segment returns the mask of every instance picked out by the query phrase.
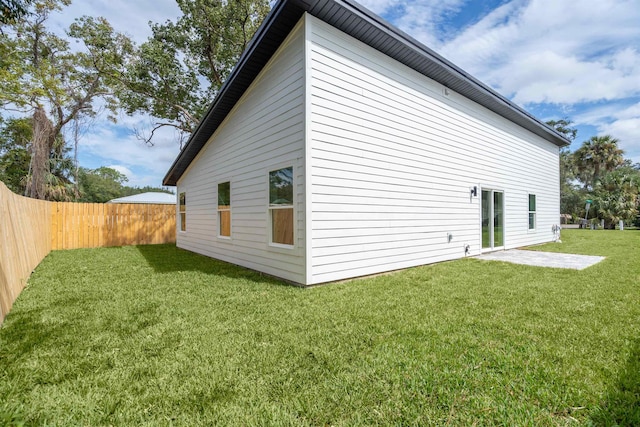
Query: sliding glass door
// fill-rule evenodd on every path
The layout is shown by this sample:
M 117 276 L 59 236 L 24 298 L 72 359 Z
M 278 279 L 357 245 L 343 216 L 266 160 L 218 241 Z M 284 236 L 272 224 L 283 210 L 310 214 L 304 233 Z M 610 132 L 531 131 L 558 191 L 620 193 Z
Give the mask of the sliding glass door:
M 504 246 L 504 195 L 502 191 L 490 190 L 482 190 L 481 199 L 482 221 L 481 225 L 482 229 L 482 249 L 492 249 Z

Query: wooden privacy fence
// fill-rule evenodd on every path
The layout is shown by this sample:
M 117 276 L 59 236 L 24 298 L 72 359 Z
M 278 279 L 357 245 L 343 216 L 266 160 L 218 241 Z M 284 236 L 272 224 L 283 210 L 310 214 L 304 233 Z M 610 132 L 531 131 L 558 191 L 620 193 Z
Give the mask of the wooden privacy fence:
M 51 250 L 51 203 L 44 201 L 31 199 L 14 194 L 0 181 L 0 324 L 11 307 L 13 303 L 26 284 L 31 272 Z
M 176 236 L 176 210 L 175 205 L 121 204 L 75 203 L 64 202 L 52 202 L 51 217 L 52 249 L 67 249 L 130 245 L 170 243 L 175 242 Z
M 53 202 L 42 201 L 15 195 L 0 181 L 0 324 L 25 285 L 31 272 L 52 249 L 67 249 L 146 244 L 174 243 L 176 238 L 176 205 L 122 204 L 108 204 Z

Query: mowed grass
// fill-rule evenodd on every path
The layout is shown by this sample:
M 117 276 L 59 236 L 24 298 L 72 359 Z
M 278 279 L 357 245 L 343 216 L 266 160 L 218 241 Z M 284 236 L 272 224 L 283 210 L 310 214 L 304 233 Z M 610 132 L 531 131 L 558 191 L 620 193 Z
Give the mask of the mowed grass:
M 488 426 L 640 425 L 640 231 L 563 231 L 563 243 L 540 246 L 536 249 L 608 256 L 604 262 L 582 271 L 540 268 L 468 259 L 411 269 L 387 275 L 309 289 L 296 288 L 260 274 L 168 246 L 145 246 L 52 252 L 37 269 L 0 329 L 0 425 L 230 425 L 323 426 L 417 425 Z

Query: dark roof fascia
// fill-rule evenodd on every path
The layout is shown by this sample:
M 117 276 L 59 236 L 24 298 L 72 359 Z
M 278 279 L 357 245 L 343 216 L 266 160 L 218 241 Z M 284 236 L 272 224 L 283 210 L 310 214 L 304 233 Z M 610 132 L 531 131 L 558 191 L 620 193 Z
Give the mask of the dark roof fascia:
M 281 0 L 276 3 L 250 43 L 187 143 L 164 177 L 163 185 L 176 185 L 179 179 L 206 143 L 296 24 L 304 12 L 308 13 L 367 44 L 394 59 L 517 124 L 560 147 L 568 146 L 570 142 L 561 134 L 526 111 L 408 35 L 353 0 Z M 356 28 L 365 28 L 360 37 L 353 34 Z

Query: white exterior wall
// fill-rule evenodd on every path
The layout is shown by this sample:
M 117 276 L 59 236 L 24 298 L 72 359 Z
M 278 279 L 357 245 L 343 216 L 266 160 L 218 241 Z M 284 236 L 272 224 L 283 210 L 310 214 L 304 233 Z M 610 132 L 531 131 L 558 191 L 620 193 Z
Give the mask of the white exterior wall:
M 469 245 L 472 255 L 481 253 L 481 188 L 505 191 L 505 248 L 512 248 L 553 240 L 552 227 L 559 219 L 559 186 L 558 147 L 462 96 L 452 92 L 445 94 L 444 87 L 317 19 L 307 15 L 307 88 L 307 145 L 309 214 L 313 222 L 307 225 L 311 238 L 307 249 L 310 259 L 307 275 L 309 285 L 463 257 L 465 245 Z M 531 192 L 537 199 L 537 229 L 528 231 L 528 196 Z M 469 189 L 478 186 L 478 197 L 471 198 Z
M 304 81 L 304 31 L 300 22 L 198 155 L 178 182 L 177 192 L 186 192 L 186 232 L 177 231 L 177 246 L 195 252 L 260 271 L 299 283 L 305 283 L 304 176 Z M 295 193 L 294 198 L 295 244 L 293 249 L 269 246 L 268 171 L 293 165 Z M 218 238 L 217 221 L 217 183 L 231 181 L 231 239 Z
M 481 253 L 481 189 L 504 191 L 506 249 L 550 241 L 553 237 L 551 227 L 559 221 L 559 182 L 558 147 L 454 92 L 445 93 L 444 87 L 317 19 L 306 14 L 177 183 L 179 192 L 187 192 L 187 231 L 178 233 L 177 243 L 179 247 L 296 282 L 309 285 L 464 257 L 464 247 L 469 244 L 472 256 Z M 293 165 L 295 180 L 295 246 L 291 249 L 269 246 L 268 171 Z M 231 181 L 231 240 L 217 237 L 217 183 Z M 528 230 L 528 193 L 537 195 L 537 230 Z M 472 186 L 478 186 L 478 197 L 469 197 Z

